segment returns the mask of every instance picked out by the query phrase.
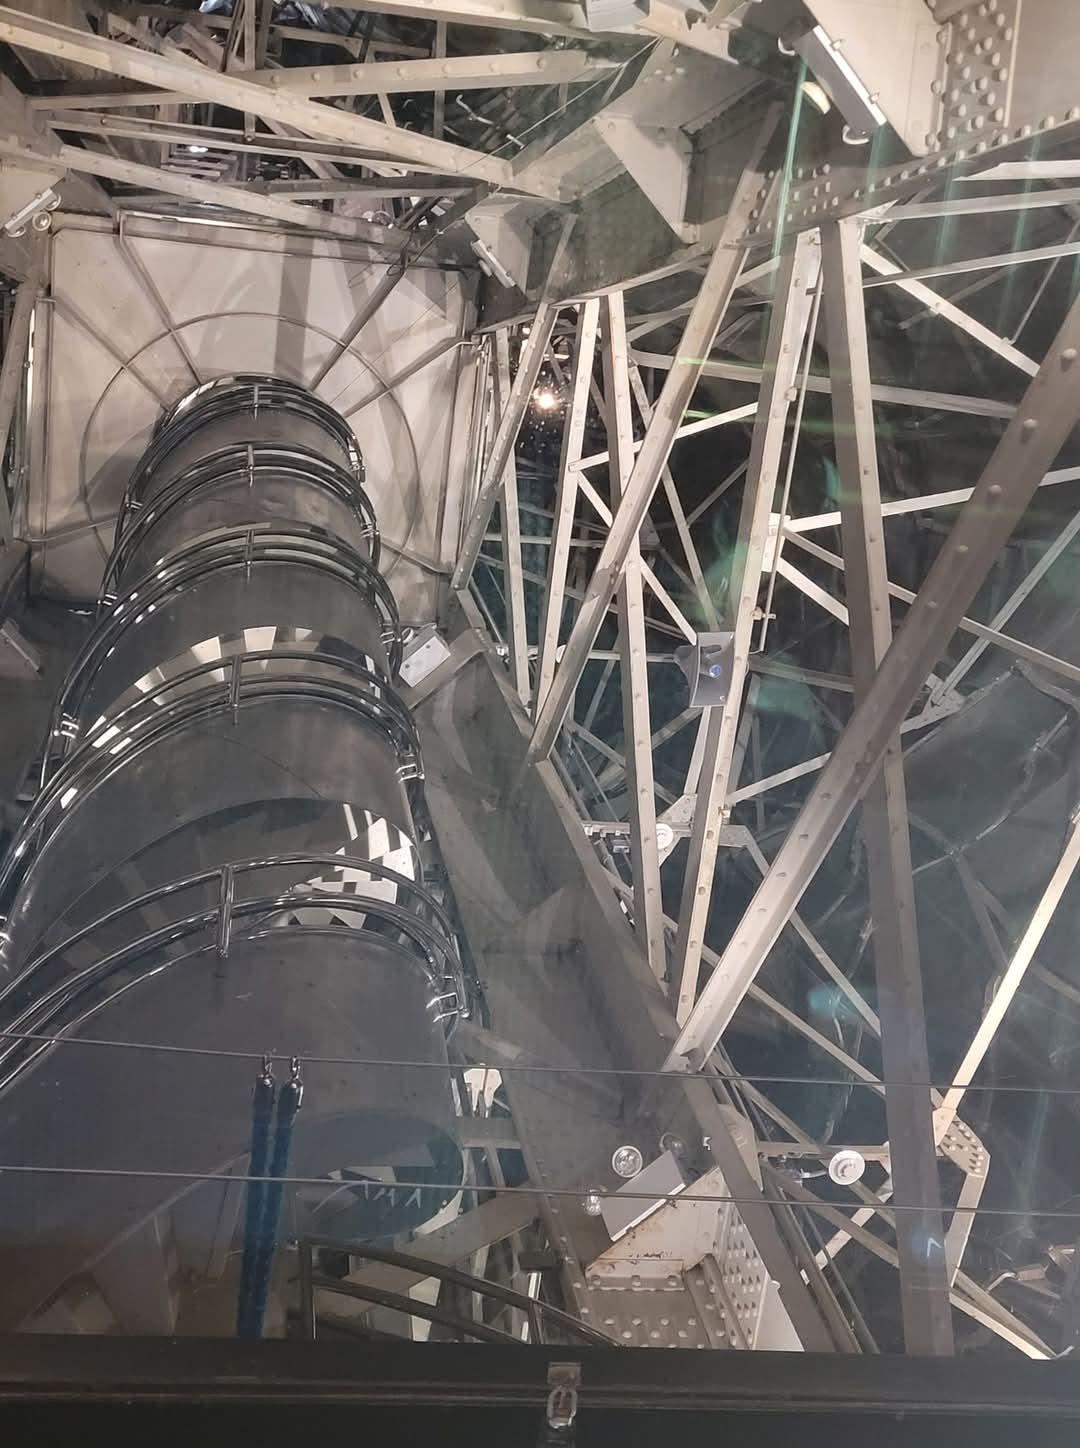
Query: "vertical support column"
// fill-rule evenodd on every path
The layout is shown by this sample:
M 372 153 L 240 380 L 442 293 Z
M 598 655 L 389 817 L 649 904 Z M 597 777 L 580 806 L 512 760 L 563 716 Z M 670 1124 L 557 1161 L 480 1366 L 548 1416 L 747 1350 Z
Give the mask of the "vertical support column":
M 772 505 L 795 378 L 807 328 L 820 263 L 817 233 L 802 233 L 782 263 L 777 279 L 737 541 L 732 559 L 727 610 L 734 635 L 731 679 L 726 703 L 708 711 L 701 773 L 694 815 L 672 972 L 677 991 L 676 1014 L 680 1026 L 687 1018 L 695 1001 L 720 833 L 730 777 Z
M 22 384 L 28 349 L 31 320 L 40 287 L 43 241 L 35 240 L 29 273 L 17 289 L 7 341 L 0 370 L 0 463 L 5 455 L 18 401 L 22 393 Z M 0 478 L 0 548 L 12 542 L 12 518 L 6 487 Z
M 433 95 L 433 135 L 436 140 L 442 140 L 444 136 L 445 122 L 445 89 L 438 89 Z M 444 59 L 446 55 L 447 23 L 443 20 L 437 20 L 435 24 L 435 34 L 433 52 L 433 58 Z
M 632 826 L 632 856 L 635 926 L 655 975 L 662 980 L 667 970 L 657 839 L 640 547 L 636 538 L 627 552 L 617 596 L 619 626 L 618 643 L 630 822 Z M 603 299 L 603 362 L 605 406 L 613 506 L 620 501 L 633 466 L 633 431 L 623 293 L 614 292 Z
M 901 741 L 897 731 L 886 746 L 881 768 L 864 797 L 861 817 L 872 919 L 891 1168 L 896 1197 L 908 1209 L 895 1214 L 905 1345 L 912 1355 L 952 1354 L 953 1338 L 938 1171 L 928 1084 L 930 1077 Z M 861 223 L 845 221 L 824 226 L 822 243 L 835 450 L 840 484 L 841 522 L 855 702 L 861 703 L 893 639 L 860 263 Z
M 511 458 L 527 405 L 549 344 L 558 309 L 554 304 L 542 302 L 537 310 L 519 360 L 519 365 L 500 414 L 491 451 L 484 472 L 475 508 L 464 538 L 460 557 L 451 581 L 454 588 L 460 590 L 466 586 L 476 561 L 493 508 L 502 488 L 504 471 Z
M 507 637 L 510 670 L 516 692 L 524 704 L 528 704 L 530 688 L 518 490 L 514 452 L 512 447 L 503 468 L 500 501 L 502 516 L 502 549 L 507 620 Z M 494 388 L 496 413 L 500 415 L 508 404 L 511 391 L 508 330 L 504 328 L 498 331 L 495 338 L 494 363 Z
M 599 318 L 599 299 L 589 299 L 580 305 L 575 336 L 573 370 L 561 449 L 555 504 L 555 516 L 549 556 L 543 621 L 540 639 L 534 702 L 534 718 L 547 695 L 554 677 L 577 500 L 579 472 L 576 465 L 582 454 L 584 432 L 592 378 Z

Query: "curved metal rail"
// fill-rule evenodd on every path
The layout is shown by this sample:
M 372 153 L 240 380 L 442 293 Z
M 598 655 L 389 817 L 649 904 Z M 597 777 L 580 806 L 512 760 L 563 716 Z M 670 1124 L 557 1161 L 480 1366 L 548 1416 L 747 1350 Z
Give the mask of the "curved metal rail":
M 151 442 L 129 484 L 129 490 L 134 497 L 145 479 L 172 449 L 190 437 L 200 424 L 248 411 L 257 415 L 260 408 L 292 412 L 322 426 L 339 444 L 348 457 L 357 482 L 364 479 L 363 462 L 352 431 L 342 417 L 324 401 L 296 384 L 260 374 L 235 374 L 202 384 L 183 396 L 162 415 L 155 427 Z
M 413 720 L 395 695 L 386 701 L 368 691 L 372 687 L 392 693 L 381 677 L 332 655 L 303 654 L 294 650 L 276 654 L 267 651 L 234 655 L 224 668 L 220 659 L 196 667 L 167 681 L 158 692 L 165 693 L 204 673 L 224 673 L 224 679 L 211 688 L 188 692 L 172 705 L 161 705 L 156 694 L 149 694 L 113 718 L 103 720 L 65 765 L 38 794 L 23 820 L 0 869 L 0 911 L 6 919 L 12 895 L 27 883 L 49 842 L 77 807 L 84 806 L 99 788 L 137 758 L 189 724 L 225 714 L 235 720 L 241 708 L 288 698 L 334 703 L 358 714 L 380 730 L 399 754 L 398 774 L 405 781 L 422 779 L 419 741 Z M 365 689 L 304 674 L 260 674 L 245 680 L 243 664 L 291 655 L 353 673 L 365 680 Z M 403 757 L 398 747 L 403 743 L 408 752 Z
M 306 1237 L 296 1241 L 300 1268 L 301 1320 L 306 1337 L 317 1337 L 317 1317 L 314 1301 L 315 1289 L 399 1310 L 407 1316 L 415 1316 L 447 1326 L 478 1339 L 523 1345 L 520 1339 L 507 1332 L 462 1317 L 406 1295 L 314 1272 L 313 1251 L 328 1250 L 369 1261 L 396 1267 L 460 1287 L 497 1302 L 523 1310 L 529 1319 L 531 1344 L 544 1343 L 544 1325 L 556 1326 L 565 1334 L 588 1344 L 608 1347 L 621 1345 L 609 1336 L 548 1303 L 448 1265 L 408 1254 L 371 1246 L 367 1244 L 320 1237 Z
M 399 765 L 399 776 L 405 780 L 423 778 L 418 732 L 413 719 L 384 673 L 349 655 L 287 645 L 263 650 L 243 650 L 180 670 L 140 693 L 131 704 L 99 719 L 83 737 L 76 718 L 68 717 L 66 726 L 55 720 L 42 764 L 41 790 L 24 819 L 24 826 L 50 787 L 63 789 L 78 781 L 70 779 L 70 770 L 86 749 L 100 750 L 108 740 L 142 727 L 143 717 L 160 720 L 165 695 L 175 691 L 184 699 L 202 698 L 212 705 L 221 701 L 219 688 L 196 691 L 183 688 L 200 677 L 221 673 L 231 700 L 249 695 L 243 675 L 244 666 L 293 660 L 335 670 L 363 681 L 370 703 L 362 708 L 397 748 L 405 770 Z M 260 671 L 256 680 L 301 683 L 319 676 L 300 672 L 292 674 L 277 669 Z M 2 902 L 5 876 L 0 866 L 0 898 Z M 62 773 L 54 772 L 59 763 Z
M 260 472 L 309 484 L 333 496 L 355 512 L 363 536 L 368 543 L 370 562 L 377 568 L 381 554 L 379 529 L 369 497 L 357 481 L 346 471 L 312 451 L 295 445 L 291 447 L 241 444 L 222 448 L 184 470 L 146 505 L 126 491 L 118 514 L 116 540 L 106 568 L 100 593 L 107 597 L 126 562 L 148 530 L 202 489 L 241 479 L 254 488 Z
M 0 1032 L 10 1043 L 0 1048 L 0 1071 L 13 1059 L 17 1063 L 0 1078 L 0 1093 L 58 1040 L 74 1031 L 125 992 L 162 970 L 208 953 L 226 956 L 234 940 L 251 940 L 297 933 L 332 935 L 354 940 L 360 933 L 407 943 L 433 989 L 434 1020 L 446 1022 L 447 1033 L 469 1010 L 469 991 L 447 914 L 424 885 L 377 861 L 358 856 L 297 853 L 243 860 L 160 886 L 108 912 L 34 958 L 27 968 L 0 991 L 0 1004 L 15 998 L 76 944 L 83 944 L 117 921 L 183 892 L 217 885 L 215 904 L 142 933 L 30 1001 Z M 236 901 L 236 880 L 261 870 L 346 869 L 384 880 L 412 899 L 410 905 L 399 905 L 375 895 L 349 895 L 305 883 L 274 893 Z M 73 1019 L 57 1024 L 62 1012 L 91 990 L 157 951 L 204 932 L 210 938 L 185 956 L 169 961 L 152 960 L 142 972 L 117 982 L 116 988 Z M 337 915 L 362 915 L 382 923 L 384 930 L 372 930 L 366 925 L 334 925 L 321 921 L 265 922 L 268 917 L 322 906 Z M 237 923 L 253 917 L 254 929 L 237 931 Z

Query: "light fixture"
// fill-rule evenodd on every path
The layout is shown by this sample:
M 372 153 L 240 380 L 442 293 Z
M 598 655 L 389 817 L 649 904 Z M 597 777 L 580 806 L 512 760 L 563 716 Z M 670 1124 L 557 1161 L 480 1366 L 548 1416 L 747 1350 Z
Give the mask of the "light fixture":
M 853 1148 L 843 1148 L 835 1153 L 828 1162 L 828 1174 L 832 1181 L 839 1185 L 850 1186 L 861 1179 L 865 1170 L 865 1160 L 861 1153 Z
M 643 1168 L 643 1154 L 639 1148 L 631 1144 L 625 1144 L 615 1149 L 611 1159 L 612 1168 L 617 1175 L 625 1179 L 633 1179 Z
M 811 79 L 805 79 L 802 84 L 801 88 L 803 96 L 822 114 L 828 114 L 832 107 L 831 100 L 823 87 L 818 81 Z
M 887 118 L 879 103 L 877 94 L 872 92 L 846 56 L 841 43 L 836 42 L 822 26 L 800 21 L 789 27 L 777 41 L 781 53 L 799 55 L 810 74 L 803 79 L 802 92 L 823 114 L 833 105 L 839 110 L 852 137 L 868 137 L 886 123 Z
M 539 411 L 546 412 L 554 410 L 558 404 L 558 397 L 551 388 L 539 387 L 534 390 L 533 397 L 534 404 Z
M 202 155 L 207 154 L 209 150 L 208 146 L 196 143 L 192 143 L 187 146 L 188 153 L 194 155 Z

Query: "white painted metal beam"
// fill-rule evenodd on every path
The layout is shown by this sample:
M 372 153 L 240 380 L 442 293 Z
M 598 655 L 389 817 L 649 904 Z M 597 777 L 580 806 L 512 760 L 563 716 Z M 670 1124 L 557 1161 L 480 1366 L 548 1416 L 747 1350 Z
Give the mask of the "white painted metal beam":
M 29 345 L 31 322 L 41 283 L 44 240 L 37 236 L 33 246 L 29 273 L 17 289 L 0 370 L 0 460 L 4 456 L 22 386 Z M 6 483 L 0 478 L 0 549 L 12 543 L 12 523 Z
M 900 277 L 902 268 L 869 246 L 862 246 L 861 261 L 879 276 L 897 278 L 897 286 L 932 313 L 945 320 L 1027 375 L 1034 376 L 1038 369 L 1038 364 L 1009 341 L 919 281 Z
M 501 514 L 501 544 L 503 560 L 508 656 L 511 677 L 522 704 L 528 707 L 530 687 L 528 647 L 517 475 L 513 447 L 504 464 L 499 499 Z M 508 328 L 495 333 L 493 357 L 495 415 L 500 415 L 509 402 L 511 390 Z
M 49 159 L 70 169 L 111 179 L 217 207 L 221 207 L 355 240 L 371 240 L 370 231 L 381 233 L 377 244 L 382 244 L 382 228 L 371 228 L 364 221 L 335 216 L 318 208 L 187 175 L 181 172 L 146 165 L 88 149 L 63 145 Z M 42 159 L 42 153 L 0 140 L 0 154 L 27 159 Z
M 954 1349 L 936 1151 L 930 1111 L 930 1074 L 902 750 L 898 727 L 886 745 L 881 768 L 864 796 L 861 819 L 873 925 L 872 940 L 881 1024 L 881 1044 L 892 1175 L 897 1196 L 917 1209 L 898 1214 L 896 1227 L 905 1346 L 913 1355 L 951 1355 Z M 863 701 L 893 640 L 862 283 L 860 222 L 845 220 L 822 227 L 822 259 L 832 397 L 834 444 L 838 471 L 849 632 L 856 705 Z
M 680 1025 L 688 1019 L 696 998 L 718 846 L 741 707 L 770 518 L 796 376 L 809 323 L 812 293 L 816 284 L 820 258 L 817 234 L 804 232 L 784 261 L 778 279 L 764 361 L 763 374 L 728 592 L 728 627 L 734 631 L 731 674 L 726 703 L 708 711 L 701 773 L 679 913 L 679 925 L 672 967 L 676 1017 Z
M 872 397 L 875 402 L 888 403 L 935 411 L 956 412 L 972 416 L 1006 418 L 1011 417 L 1014 410 L 1011 405 L 993 400 L 875 383 L 872 387 Z M 710 358 L 701 365 L 701 375 L 757 385 L 762 383 L 762 370 L 752 365 Z M 634 349 L 631 354 L 632 360 L 640 365 L 669 370 L 682 360 L 668 355 Z M 807 392 L 825 395 L 830 391 L 829 378 L 811 374 L 805 379 Z
M 640 550 L 636 538 L 628 551 L 617 596 L 619 624 L 620 685 L 625 744 L 629 815 L 632 828 L 631 859 L 633 875 L 635 928 L 655 976 L 662 981 L 666 977 L 667 965 L 658 851 Z M 623 296 L 617 291 L 605 297 L 601 303 L 605 415 L 611 461 L 610 477 L 616 507 L 633 468 L 633 430 Z
M 245 80 L 268 87 L 271 91 L 303 98 L 475 90 L 585 83 L 617 67 L 615 60 L 578 51 L 553 49 L 441 58 L 375 61 L 307 67 L 282 66 L 245 72 Z M 30 102 L 35 109 L 47 111 L 104 109 L 111 110 L 184 103 L 191 98 L 183 91 L 150 90 L 123 94 L 89 90 L 84 93 L 37 97 Z
M 555 512 L 549 557 L 534 697 L 534 715 L 546 697 L 554 676 L 566 591 L 567 573 L 576 512 L 579 473 L 575 464 L 581 453 L 592 377 L 599 320 L 599 300 L 590 298 L 579 307 L 573 351 L 573 368 L 565 416 L 556 489 Z
M 955 1083 L 944 1093 L 940 1104 L 934 1112 L 934 1132 L 936 1140 L 940 1142 L 952 1124 L 967 1089 L 979 1068 L 1023 980 L 1055 911 L 1080 864 L 1080 809 L 1075 809 L 1070 822 L 1070 830 L 1063 853 L 999 982 L 983 1018 L 955 1074 Z
M 503 473 L 510 458 L 541 366 L 549 345 L 558 309 L 555 305 L 542 301 L 530 325 L 529 334 L 521 351 L 517 372 L 499 419 L 490 455 L 485 466 L 476 502 L 463 539 L 460 556 L 452 579 L 452 586 L 459 590 L 466 587 L 481 546 L 494 505 L 502 488 Z

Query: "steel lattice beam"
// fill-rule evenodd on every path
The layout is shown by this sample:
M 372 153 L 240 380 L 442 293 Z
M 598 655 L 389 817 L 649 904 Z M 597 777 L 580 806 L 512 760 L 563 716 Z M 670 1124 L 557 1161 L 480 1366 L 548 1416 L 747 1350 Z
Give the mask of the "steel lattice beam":
M 729 626 L 734 632 L 731 676 L 726 703 L 708 711 L 702 767 L 681 903 L 672 977 L 677 990 L 676 1015 L 681 1025 L 686 1020 L 696 999 L 704 934 L 709 911 L 723 809 L 726 802 L 774 492 L 778 476 L 793 386 L 809 321 L 812 289 L 818 276 L 819 250 L 816 234 L 804 233 L 786 258 L 777 281 L 776 296 L 762 370 L 763 382 L 755 423 L 729 588 Z
M 629 814 L 631 823 L 635 926 L 655 976 L 663 980 L 667 968 L 657 836 L 640 548 L 635 538 L 628 553 L 618 592 L 620 682 L 627 767 Z M 633 429 L 623 296 L 618 291 L 602 299 L 604 396 L 614 504 L 622 495 L 633 467 Z
M 700 1059 L 715 1045 L 786 922 L 857 803 L 869 787 L 894 734 L 1041 481 L 1074 428 L 1080 405 L 1077 362 L 1080 355 L 1080 303 L 1075 303 L 987 465 L 969 501 L 940 552 L 862 703 L 858 706 L 697 1003 L 667 1060 L 672 1069 Z
M 900 1200 L 919 1204 L 919 1210 L 897 1214 L 897 1238 L 905 1343 L 910 1354 L 952 1354 L 953 1344 L 938 1170 L 927 1083 L 930 1077 L 901 739 L 898 728 L 887 743 L 881 769 L 865 794 L 861 818 L 867 864 L 880 1021 L 892 1177 Z M 841 529 L 856 706 L 862 703 L 893 640 L 860 260 L 862 224 L 848 219 L 822 228 L 822 258 L 832 396 L 834 442 L 840 486 Z
M 499 185 L 511 185 L 511 168 L 505 160 L 392 126 L 298 96 L 275 91 L 235 73 L 224 74 L 199 63 L 120 44 L 83 31 L 45 21 L 8 7 L 0 7 L 0 38 L 12 44 L 177 93 L 188 98 L 211 102 L 288 125 L 317 138 L 345 141 L 370 148 L 377 156 L 432 163 L 451 173 L 465 173 L 477 180 Z M 546 194 L 542 180 L 537 182 L 538 194 Z

